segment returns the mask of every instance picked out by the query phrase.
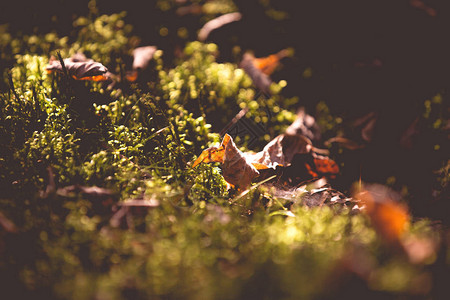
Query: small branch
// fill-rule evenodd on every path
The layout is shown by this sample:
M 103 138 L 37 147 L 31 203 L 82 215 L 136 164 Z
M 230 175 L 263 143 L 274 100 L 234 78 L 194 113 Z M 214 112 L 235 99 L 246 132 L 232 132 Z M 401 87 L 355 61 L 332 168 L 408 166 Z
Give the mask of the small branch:
M 20 99 L 15 89 L 12 77 L 12 74 L 10 70 L 8 73 L 8 76 L 10 88 L 17 100 L 21 100 Z
M 58 50 L 57 55 L 63 70 L 64 75 L 65 73 L 66 78 L 69 78 L 69 74 L 66 67 L 63 59 L 60 52 Z

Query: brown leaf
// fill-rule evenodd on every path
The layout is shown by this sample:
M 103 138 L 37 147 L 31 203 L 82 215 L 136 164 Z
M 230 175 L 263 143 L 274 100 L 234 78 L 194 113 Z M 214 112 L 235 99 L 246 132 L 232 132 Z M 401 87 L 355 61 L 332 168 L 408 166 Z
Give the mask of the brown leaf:
M 238 66 L 243 69 L 250 77 L 252 80 L 254 85 L 259 89 L 265 93 L 270 95 L 270 88 L 272 81 L 268 75 L 264 73 L 259 69 L 255 66 L 254 61 L 255 57 L 249 53 L 245 53 L 242 60 Z
M 403 133 L 400 139 L 400 145 L 405 148 L 407 149 L 411 149 L 412 148 L 414 143 L 414 139 L 419 133 L 419 124 L 420 118 L 416 117 L 414 120 Z
M 3 215 L 3 214 L 0 210 L 0 227 L 2 227 L 6 232 L 13 233 L 17 232 L 18 230 L 15 224 Z
M 278 136 L 266 145 L 263 150 L 257 153 L 242 153 L 235 145 L 231 137 L 226 134 L 220 147 L 212 147 L 204 150 L 193 164 L 193 168 L 202 163 L 219 162 L 223 164 L 223 176 L 227 182 L 244 190 L 254 179 L 260 175 L 267 178 L 275 173 L 282 174 L 285 178 L 295 176 L 294 183 L 320 178 L 325 175 L 333 177 L 340 171 L 337 165 L 333 160 L 315 153 L 315 149 L 309 139 L 301 135 L 293 135 L 283 134 Z
M 301 135 L 295 134 L 296 135 L 283 134 L 278 136 L 271 141 L 266 145 L 262 151 L 255 154 L 248 154 L 246 155 L 252 163 L 256 163 L 264 165 L 270 168 L 276 168 L 277 165 L 286 166 L 291 163 L 294 155 L 299 154 L 309 153 L 312 149 L 312 145 L 311 141 L 307 138 Z
M 360 130 L 362 139 L 367 142 L 371 142 L 375 130 L 375 126 L 378 119 L 378 113 L 374 112 L 370 112 L 365 115 L 356 119 L 353 123 L 353 126 L 357 131 Z
M 194 162 L 193 167 L 197 166 L 199 163 L 220 162 L 223 164 L 223 175 L 225 180 L 239 189 L 244 189 L 249 186 L 253 179 L 259 175 L 258 170 L 251 164 L 240 150 L 236 146 L 232 138 L 227 134 L 223 138 L 222 144 L 218 147 L 212 147 L 204 150 L 197 160 Z
M 212 31 L 216 30 L 217 29 L 230 23 L 235 22 L 241 20 L 242 16 L 240 12 L 235 12 L 231 13 L 225 14 L 207 22 L 200 30 L 198 34 L 198 39 L 203 42 L 207 40 Z
M 285 133 L 290 135 L 299 134 L 304 136 L 312 140 L 320 140 L 321 135 L 320 133 L 320 129 L 316 123 L 314 118 L 310 115 L 305 113 L 304 109 L 298 109 L 297 116 L 294 122 L 286 129 Z
M 147 68 L 157 49 L 155 46 L 142 46 L 144 47 L 139 47 L 134 49 L 133 52 L 133 58 L 134 56 L 133 65 L 133 69 L 135 70 L 139 70 L 139 69 L 143 70 Z
M 409 225 L 410 217 L 407 207 L 396 200 L 399 196 L 391 190 L 381 185 L 375 184 L 370 185 L 364 185 L 360 191 L 355 196 L 355 198 L 360 199 L 365 206 L 364 210 L 369 217 L 373 225 L 381 237 L 391 246 L 401 246 L 400 239 L 405 232 Z
M 257 58 L 253 58 L 253 63 L 257 69 L 258 69 L 262 72 L 267 75 L 271 75 L 280 64 L 280 60 L 291 55 L 292 51 L 288 49 L 284 49 L 275 54 L 270 55 L 266 57 Z
M 109 79 L 105 75 L 108 71 L 106 67 L 100 63 L 87 59 L 84 61 L 79 61 L 85 58 L 79 55 L 74 58 L 64 59 L 64 64 L 67 70 L 68 74 L 76 80 L 102 81 Z M 50 73 L 56 72 L 63 73 L 63 68 L 59 60 L 53 60 L 51 59 L 48 66 L 46 68 L 47 72 Z
M 195 3 L 187 6 L 184 6 L 177 8 L 176 13 L 178 16 L 193 15 L 198 15 L 202 14 L 203 10 L 201 5 Z
M 324 144 L 327 146 L 331 145 L 333 143 L 337 143 L 343 147 L 348 149 L 351 150 L 356 150 L 364 148 L 364 145 L 356 142 L 347 138 L 338 136 L 328 139 Z
M 264 92 L 268 94 L 270 93 L 270 85 L 272 84 L 272 80 L 270 79 L 269 75 L 271 75 L 280 64 L 280 60 L 288 56 L 292 55 L 292 49 L 283 49 L 277 53 L 267 56 L 268 57 L 255 58 L 254 55 L 248 52 L 243 55 L 243 58 L 239 66 L 241 68 L 249 75 L 253 82 L 255 86 Z
M 320 174 L 326 174 L 332 177 L 333 178 L 339 173 L 339 169 L 338 165 L 334 161 L 327 157 L 313 154 L 313 158 L 315 170 Z
M 437 13 L 437 11 L 433 8 L 424 3 L 422 0 L 410 0 L 410 5 L 423 11 L 428 15 L 432 17 L 436 17 Z

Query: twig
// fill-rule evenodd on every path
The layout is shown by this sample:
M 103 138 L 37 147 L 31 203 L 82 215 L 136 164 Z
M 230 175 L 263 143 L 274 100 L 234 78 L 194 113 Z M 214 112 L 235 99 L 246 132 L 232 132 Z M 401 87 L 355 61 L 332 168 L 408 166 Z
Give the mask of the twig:
M 246 107 L 242 109 L 241 110 L 220 132 L 220 136 L 224 136 L 227 131 L 234 125 L 243 117 L 244 117 L 247 112 L 249 111 L 248 107 Z
M 12 74 L 10 70 L 8 73 L 8 77 L 11 91 L 12 91 L 14 95 L 17 100 L 21 100 L 20 99 L 15 89 L 12 77 Z
M 66 78 L 69 78 L 69 75 L 63 59 L 59 51 L 58 50 L 57 55 L 63 70 L 64 75 L 65 73 Z

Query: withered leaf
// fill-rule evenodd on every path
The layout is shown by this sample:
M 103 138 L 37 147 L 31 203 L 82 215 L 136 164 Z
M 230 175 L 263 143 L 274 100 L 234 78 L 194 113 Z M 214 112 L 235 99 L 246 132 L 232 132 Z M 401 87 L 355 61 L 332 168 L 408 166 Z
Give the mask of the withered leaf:
M 370 112 L 365 115 L 356 119 L 353 123 L 352 125 L 355 129 L 357 131 L 361 130 L 360 131 L 361 135 L 361 137 L 365 142 L 371 142 L 374 134 L 375 128 L 376 123 L 378 119 L 378 113 L 376 112 Z
M 102 81 L 109 79 L 105 75 L 109 70 L 102 64 L 89 59 L 82 61 L 79 60 L 84 58 L 80 57 L 64 59 L 64 64 L 69 75 L 76 80 Z M 59 60 L 50 60 L 49 64 L 46 68 L 48 73 L 56 72 L 63 73 L 63 68 Z
M 257 58 L 253 58 L 253 63 L 257 69 L 258 69 L 265 74 L 270 75 L 271 75 L 280 64 L 280 60 L 291 55 L 292 50 L 291 52 L 289 49 L 283 49 L 277 53 L 265 57 Z
M 212 147 L 204 150 L 198 158 L 193 164 L 194 167 L 201 163 L 218 162 L 223 163 L 223 176 L 227 182 L 240 188 L 246 188 L 257 177 L 263 172 L 266 176 L 270 176 L 274 173 L 267 173 L 266 170 L 280 172 L 286 177 L 292 176 L 301 178 L 294 182 L 299 182 L 315 178 L 317 179 L 325 175 L 335 176 L 339 171 L 337 164 L 329 158 L 316 154 L 310 140 L 302 135 L 293 135 L 283 134 L 278 136 L 266 145 L 263 150 L 257 153 L 242 153 L 235 145 L 230 135 L 226 134 L 220 147 Z
M 157 50 L 157 47 L 153 46 L 142 46 L 144 47 L 139 47 L 134 49 L 133 52 L 133 58 L 134 56 L 133 63 L 133 69 L 136 70 L 142 69 L 143 70 L 147 68 L 150 61 Z
M 334 143 L 337 143 L 343 147 L 350 150 L 356 150 L 364 148 L 364 145 L 362 144 L 357 143 L 357 142 L 350 139 L 343 137 L 337 136 L 327 140 L 324 144 L 327 146 L 328 146 Z
M 290 135 L 299 134 L 304 136 L 312 140 L 320 140 L 321 136 L 319 127 L 316 123 L 315 118 L 310 115 L 306 113 L 304 109 L 299 109 L 296 118 L 292 124 L 286 129 L 285 133 Z
M 312 150 L 312 145 L 311 141 L 307 138 L 301 135 L 296 135 L 283 134 L 276 137 L 265 146 L 263 150 L 255 154 L 246 154 L 252 163 L 256 163 L 264 165 L 270 168 L 274 168 L 278 165 L 286 166 L 291 162 L 295 154 L 301 154 L 308 153 Z
M 257 58 L 249 52 L 245 53 L 241 62 L 240 63 L 239 67 L 243 69 L 249 75 L 253 82 L 255 86 L 267 94 L 270 93 L 270 85 L 272 84 L 272 80 L 270 79 L 269 75 L 271 75 L 280 64 L 280 60 L 286 57 L 291 55 L 292 51 L 289 49 L 283 49 L 277 53 L 270 55 L 266 57 Z
M 253 179 L 259 175 L 258 170 L 251 164 L 240 150 L 236 146 L 232 138 L 226 133 L 220 147 L 212 147 L 205 150 L 202 153 L 194 163 L 193 167 L 197 166 L 200 163 L 219 162 L 223 164 L 223 176 L 226 181 L 239 189 L 243 189 L 250 185 Z
M 381 237 L 391 246 L 400 246 L 400 238 L 407 229 L 409 224 L 410 218 L 407 207 L 396 200 L 399 196 L 387 187 L 377 184 L 372 184 L 370 185 L 364 185 L 358 193 L 354 197 L 361 200 L 365 207 L 364 211 L 366 212 L 375 228 Z
M 218 17 L 207 22 L 200 30 L 198 34 L 198 39 L 203 42 L 207 40 L 212 31 L 213 31 L 227 24 L 241 20 L 242 16 L 241 13 L 237 12 L 232 12 L 234 13 L 230 13 L 222 15 Z
M 14 233 L 18 231 L 18 230 L 15 224 L 5 216 L 4 216 L 2 212 L 0 210 L 0 228 L 2 228 L 7 232 Z
M 238 66 L 243 69 L 250 77 L 252 80 L 254 85 L 259 89 L 265 93 L 270 95 L 270 88 L 272 81 L 268 75 L 264 73 L 259 69 L 258 69 L 254 63 L 255 57 L 249 53 L 245 53 L 242 60 Z

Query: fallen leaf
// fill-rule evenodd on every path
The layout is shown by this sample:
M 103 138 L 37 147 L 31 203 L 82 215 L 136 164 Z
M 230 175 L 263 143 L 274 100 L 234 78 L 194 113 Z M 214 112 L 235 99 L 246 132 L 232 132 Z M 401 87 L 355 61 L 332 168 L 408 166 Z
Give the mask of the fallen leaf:
M 407 229 L 409 225 L 410 217 L 407 207 L 396 200 L 399 196 L 387 187 L 377 184 L 373 184 L 371 185 L 364 185 L 358 193 L 354 197 L 361 200 L 362 204 L 366 206 L 364 210 L 369 217 L 373 225 L 379 234 L 387 244 L 394 246 L 401 246 L 400 239 Z
M 424 3 L 422 0 L 410 0 L 410 5 L 423 11 L 428 15 L 432 17 L 436 17 L 437 13 L 437 11 L 433 8 Z
M 315 170 L 320 174 L 327 174 L 331 176 L 331 177 L 335 177 L 335 175 L 339 173 L 339 168 L 337 164 L 332 160 L 327 157 L 313 154 L 313 158 Z
M 352 150 L 356 150 L 364 148 L 364 144 L 360 144 L 350 139 L 343 137 L 338 136 L 328 139 L 325 143 L 324 142 L 325 146 L 329 146 L 334 143 L 336 143 L 347 149 Z
M 361 138 L 366 142 L 371 142 L 374 134 L 375 128 L 378 118 L 378 113 L 376 112 L 370 112 L 365 115 L 356 119 L 353 123 L 352 125 L 355 129 L 356 131 L 360 131 L 361 135 Z
M 200 30 L 198 34 L 198 39 L 203 42 L 207 40 L 212 31 L 213 31 L 227 24 L 241 20 L 242 16 L 241 13 L 237 12 L 232 12 L 234 13 L 230 13 L 222 15 L 205 23 L 203 27 Z
M 147 68 L 149 63 L 153 57 L 153 56 L 157 50 L 157 47 L 153 46 L 142 46 L 144 47 L 139 47 L 134 49 L 133 52 L 133 64 L 132 66 L 134 70 L 139 70 L 139 69 L 143 70 Z
M 198 4 L 195 3 L 187 6 L 184 6 L 177 8 L 176 13 L 178 16 L 193 15 L 200 15 L 203 11 L 202 6 Z
M 64 59 L 64 64 L 67 71 L 69 75 L 76 80 L 103 81 L 108 80 L 108 76 L 105 76 L 108 71 L 106 67 L 100 63 L 94 61 L 90 59 L 87 59 L 83 61 L 79 61 L 85 59 L 79 54 L 74 58 Z M 55 59 L 51 59 L 48 66 L 46 68 L 47 72 L 51 73 L 55 72 L 64 73 L 63 68 L 60 61 Z
M 275 54 L 270 55 L 266 57 L 257 58 L 253 58 L 253 63 L 257 69 L 258 69 L 262 72 L 267 75 L 271 75 L 280 64 L 280 60 L 291 55 L 292 55 L 292 51 L 289 49 L 284 49 Z
M 292 124 L 286 129 L 285 133 L 291 135 L 299 134 L 304 136 L 312 140 L 320 140 L 321 136 L 319 126 L 315 123 L 315 118 L 310 115 L 306 113 L 304 109 L 299 109 L 296 118 Z
M 270 55 L 266 57 L 256 58 L 252 53 L 248 52 L 244 53 L 242 60 L 240 63 L 239 67 L 243 69 L 249 75 L 253 82 L 255 86 L 267 94 L 270 94 L 270 88 L 272 81 L 268 75 L 271 75 L 280 64 L 280 60 L 284 58 L 292 55 L 292 49 L 283 49 L 277 53 Z
M 283 134 L 278 136 L 266 145 L 263 150 L 257 153 L 250 152 L 242 153 L 235 145 L 230 135 L 226 134 L 223 139 L 222 144 L 218 147 L 211 147 L 203 151 L 193 164 L 194 167 L 201 163 L 217 162 L 222 163 L 223 175 L 225 180 L 229 183 L 241 189 L 247 188 L 253 180 L 264 173 L 263 178 L 278 174 L 287 182 L 291 179 L 290 184 L 295 185 L 301 182 L 313 179 L 318 179 L 324 176 L 334 177 L 339 171 L 337 164 L 332 160 L 324 156 L 319 155 L 314 152 L 316 150 L 309 139 L 301 135 L 293 135 Z
M 255 66 L 254 61 L 255 57 L 249 53 L 245 53 L 242 60 L 238 66 L 243 69 L 250 77 L 252 81 L 255 86 L 266 94 L 270 94 L 270 88 L 272 81 L 268 75 L 264 73 L 259 69 Z
M 218 162 L 223 163 L 223 176 L 226 181 L 240 189 L 244 189 L 249 186 L 253 179 L 259 175 L 258 170 L 251 164 L 240 150 L 236 146 L 232 138 L 227 133 L 219 147 L 212 147 L 204 150 L 197 160 L 193 164 L 194 167 L 201 163 Z
M 18 230 L 15 224 L 5 216 L 4 216 L 2 212 L 0 210 L 0 227 L 4 229 L 7 232 L 14 233 L 18 231 Z
M 291 163 L 294 155 L 299 154 L 309 153 L 312 148 L 312 142 L 307 138 L 301 135 L 295 134 L 296 135 L 283 134 L 276 137 L 265 146 L 263 150 L 257 153 L 253 154 L 246 154 L 252 163 L 256 163 L 264 165 L 270 168 L 274 168 L 278 165 L 286 166 Z

